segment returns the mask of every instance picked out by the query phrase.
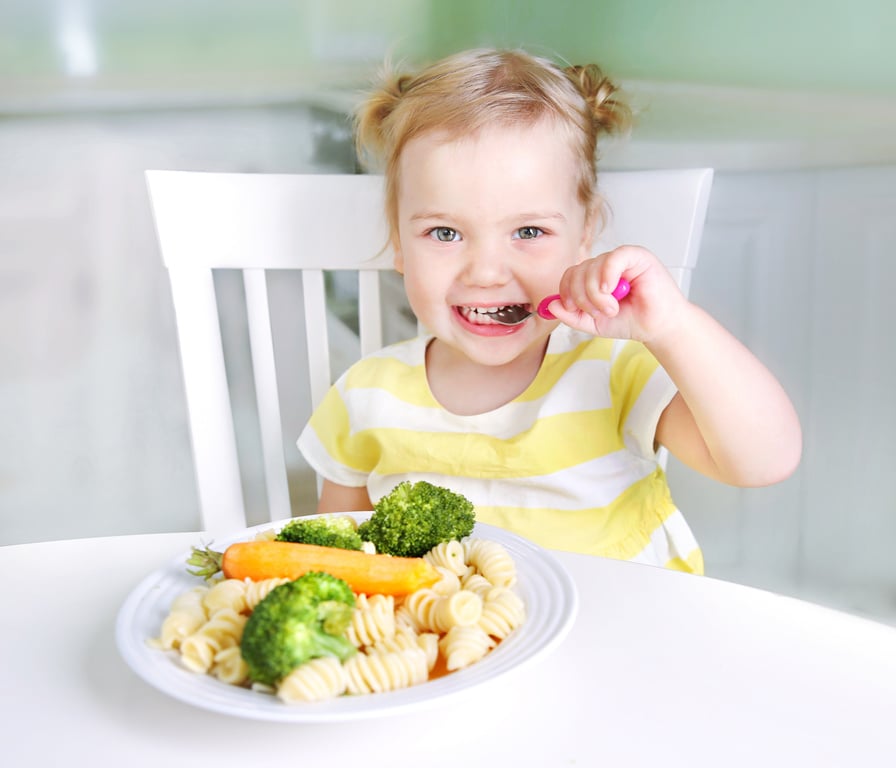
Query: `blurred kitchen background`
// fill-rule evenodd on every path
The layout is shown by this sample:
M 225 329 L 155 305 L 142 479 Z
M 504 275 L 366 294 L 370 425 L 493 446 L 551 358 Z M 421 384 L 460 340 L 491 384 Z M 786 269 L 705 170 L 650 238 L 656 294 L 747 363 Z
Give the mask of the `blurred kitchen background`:
M 804 422 L 804 462 L 794 477 L 770 489 L 742 490 L 718 486 L 671 462 L 674 494 L 704 546 L 708 574 L 810 599 L 880 620 L 896 622 L 896 494 L 892 480 L 896 455 L 896 354 L 892 326 L 896 244 L 896 5 L 890 0 L 535 0 L 0 0 L 0 544 L 73 537 L 196 529 L 199 521 L 169 287 L 159 259 L 142 173 L 147 168 L 267 172 L 352 172 L 355 166 L 347 114 L 385 56 L 419 62 L 475 45 L 520 46 L 575 62 L 595 61 L 623 82 L 640 115 L 632 138 L 605 149 L 604 168 L 713 166 L 716 176 L 701 255 L 690 293 L 768 363 L 789 389 Z M 300 405 L 284 414 L 295 514 L 313 513 L 313 480 L 293 444 L 308 414 Z M 240 286 L 223 277 L 218 287 L 235 311 L 225 319 L 235 391 L 245 396 L 245 332 L 238 314 Z M 300 300 L 286 279 L 273 289 L 277 313 Z M 389 331 L 399 333 L 406 322 L 397 290 Z M 249 477 L 246 494 L 260 522 L 265 511 Z M 351 304 L 351 287 L 334 282 L 333 291 Z M 301 328 L 284 330 L 301 355 Z

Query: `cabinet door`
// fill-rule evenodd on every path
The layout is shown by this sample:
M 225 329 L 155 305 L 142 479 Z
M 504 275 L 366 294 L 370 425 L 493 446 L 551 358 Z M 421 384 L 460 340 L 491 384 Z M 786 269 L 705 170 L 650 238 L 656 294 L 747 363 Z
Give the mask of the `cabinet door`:
M 830 171 L 819 177 L 812 301 L 809 310 L 813 331 L 808 366 L 809 396 L 805 411 L 806 439 L 802 476 L 804 505 L 803 562 L 806 577 L 814 581 L 874 590 L 893 607 L 896 603 L 896 492 L 893 481 L 896 458 L 896 343 L 894 339 L 894 304 L 896 284 L 896 167 Z
M 711 313 L 766 363 L 785 385 L 802 416 L 806 411 L 810 287 L 813 180 L 812 174 L 718 174 L 715 179 L 699 261 L 692 280 L 691 299 Z M 689 470 L 671 458 L 668 471 L 673 495 L 703 546 L 708 574 L 771 588 L 791 580 L 799 566 L 802 517 L 800 472 L 780 485 L 758 489 L 740 489 L 722 485 Z
M 198 510 L 169 284 L 158 253 L 143 173 L 147 167 L 272 172 L 325 172 L 352 170 L 338 165 L 341 156 L 350 157 L 351 143 L 346 135 L 341 155 L 335 120 L 310 119 L 306 108 L 248 108 L 40 117 L 0 121 L 0 432 L 0 508 L 3 512 L 0 544 L 56 538 L 184 529 L 198 525 Z M 232 367 L 235 402 L 254 397 L 250 373 L 235 355 Z M 244 488 L 249 508 L 264 513 L 261 462 Z M 244 321 L 224 314 L 225 335 L 245 359 Z M 294 440 L 307 414 L 283 413 L 290 422 L 290 459 L 299 466 Z M 224 279 L 218 286 L 228 307 L 238 305 L 242 287 Z M 311 471 L 300 465 L 297 483 L 314 497 Z M 253 424 L 238 412 L 238 432 L 252 434 Z M 247 463 L 259 452 L 249 446 Z M 285 339 L 301 338 L 301 328 Z

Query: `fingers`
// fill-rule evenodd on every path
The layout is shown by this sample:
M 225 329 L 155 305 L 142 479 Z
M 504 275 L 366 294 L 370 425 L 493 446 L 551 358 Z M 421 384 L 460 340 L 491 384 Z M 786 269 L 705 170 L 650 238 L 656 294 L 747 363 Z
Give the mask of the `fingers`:
M 638 246 L 624 245 L 588 260 L 567 271 L 561 280 L 560 291 L 564 298 L 564 306 L 570 310 L 577 308 L 590 314 L 597 312 L 606 316 L 615 316 L 620 310 L 619 302 L 627 296 L 635 280 L 645 273 L 656 259 L 650 252 Z
M 619 299 L 613 294 L 619 283 L 619 276 L 612 284 L 603 276 L 600 264 L 590 263 L 567 271 L 561 280 L 560 289 L 563 307 L 569 311 L 579 310 L 593 317 L 600 315 L 613 318 L 619 311 Z

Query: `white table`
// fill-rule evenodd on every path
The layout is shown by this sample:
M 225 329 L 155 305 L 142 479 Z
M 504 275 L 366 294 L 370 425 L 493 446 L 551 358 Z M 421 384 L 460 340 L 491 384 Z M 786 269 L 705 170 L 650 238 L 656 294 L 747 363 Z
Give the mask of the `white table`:
M 211 767 L 260 765 L 567 766 L 851 766 L 896 765 L 896 629 L 784 597 L 715 580 L 586 556 L 556 553 L 576 581 L 580 594 L 579 617 L 568 638 L 551 655 L 462 696 L 418 713 L 342 724 L 302 725 L 252 721 L 208 712 L 171 699 L 139 679 L 121 660 L 113 640 L 116 611 L 138 581 L 201 539 L 200 533 L 177 533 L 54 542 L 0 547 L 0 575 L 5 586 L 1 620 L 3 667 L 0 755 L 7 766 L 57 766 L 75 762 L 137 766 L 202 765 Z

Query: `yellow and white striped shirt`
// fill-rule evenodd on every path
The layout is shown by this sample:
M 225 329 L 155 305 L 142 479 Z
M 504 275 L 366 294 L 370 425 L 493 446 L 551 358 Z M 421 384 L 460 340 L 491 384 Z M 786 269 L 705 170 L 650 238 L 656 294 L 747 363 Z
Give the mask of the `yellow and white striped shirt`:
M 340 485 L 366 487 L 374 503 L 402 480 L 427 480 L 462 494 L 474 503 L 477 521 L 507 528 L 545 547 L 649 563 L 702 574 L 702 554 L 680 511 L 676 508 L 653 446 L 659 416 L 676 392 L 674 385 L 650 353 L 639 343 L 596 338 L 561 325 L 552 333 L 541 369 L 529 387 L 515 399 L 493 411 L 473 416 L 454 415 L 440 406 L 429 390 L 425 370 L 426 335 L 393 345 L 358 361 L 334 384 L 300 436 L 297 444 L 310 465 L 322 476 Z

